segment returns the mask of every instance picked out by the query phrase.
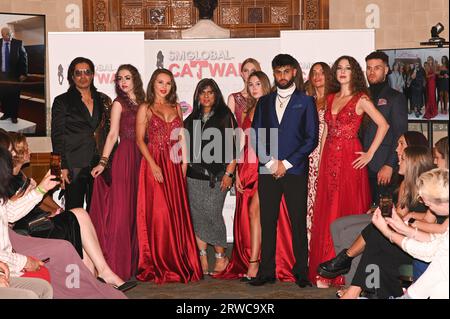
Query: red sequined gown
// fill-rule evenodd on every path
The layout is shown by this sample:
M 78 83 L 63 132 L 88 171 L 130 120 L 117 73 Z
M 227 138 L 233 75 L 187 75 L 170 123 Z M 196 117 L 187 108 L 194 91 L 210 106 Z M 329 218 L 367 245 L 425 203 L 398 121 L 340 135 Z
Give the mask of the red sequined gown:
M 325 113 L 325 121 L 328 127 L 328 132 L 322 154 L 319 172 L 317 191 L 311 232 L 309 263 L 310 280 L 315 284 L 317 279 L 317 267 L 321 263 L 335 257 L 335 253 L 330 230 L 331 223 L 338 218 L 349 215 L 365 213 L 369 208 L 371 200 L 371 195 L 367 169 L 353 169 L 352 162 L 361 155 L 354 153 L 363 151 L 358 135 L 363 116 L 355 113 L 356 105 L 362 94 L 354 95 L 337 115 L 332 115 L 331 111 L 335 94 L 331 94 L 327 98 L 328 107 Z M 344 284 L 342 276 L 331 281 L 331 284 L 338 285 Z
M 139 249 L 139 262 L 137 279 L 143 281 L 154 281 L 160 284 L 168 282 L 179 282 L 186 283 L 190 281 L 196 281 L 202 278 L 202 272 L 188 202 L 186 180 L 182 173 L 181 163 L 175 163 L 174 159 L 179 159 L 179 153 L 174 146 L 178 140 L 170 140 L 172 131 L 181 128 L 183 124 L 181 119 L 177 117 L 168 123 L 154 113 L 148 121 L 148 148 L 151 155 L 162 171 L 164 182 L 160 184 L 155 180 L 148 162 L 142 157 L 139 178 L 139 187 L 137 205 L 137 222 Z
M 236 192 L 236 207 L 234 219 L 234 241 L 231 260 L 224 272 L 214 276 L 214 278 L 229 279 L 236 279 L 244 276 L 247 272 L 251 255 L 251 241 L 249 209 L 252 199 L 258 189 L 258 159 L 253 149 L 249 143 L 249 136 L 247 135 L 242 155 L 244 159 L 238 162 L 238 171 L 244 193 Z M 278 221 L 277 232 L 276 261 L 276 276 L 278 280 L 294 282 L 295 278 L 292 273 L 292 269 L 295 263 L 295 259 L 292 248 L 292 242 L 291 227 L 284 196 L 280 205 L 280 212 Z M 247 116 L 242 124 L 243 131 L 251 127 L 251 118 Z

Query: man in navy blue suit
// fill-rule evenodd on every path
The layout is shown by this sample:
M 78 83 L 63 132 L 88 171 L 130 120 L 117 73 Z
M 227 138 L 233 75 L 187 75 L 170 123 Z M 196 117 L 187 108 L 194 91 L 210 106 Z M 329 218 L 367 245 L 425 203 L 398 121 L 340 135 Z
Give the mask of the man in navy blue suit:
M 257 105 L 252 125 L 253 130 L 252 137 L 253 144 L 256 148 L 259 160 L 259 190 L 262 235 L 261 250 L 261 261 L 257 277 L 249 283 L 256 286 L 275 282 L 275 257 L 277 224 L 281 199 L 284 194 L 291 223 L 293 252 L 296 260 L 292 270 L 296 278 L 297 285 L 301 287 L 312 286 L 308 279 L 308 251 L 306 221 L 306 211 L 308 168 L 308 157 L 318 144 L 318 117 L 313 98 L 305 95 L 295 85 L 295 75 L 299 72 L 295 58 L 286 54 L 279 54 L 272 60 L 272 66 L 276 87 L 276 91 L 260 98 Z

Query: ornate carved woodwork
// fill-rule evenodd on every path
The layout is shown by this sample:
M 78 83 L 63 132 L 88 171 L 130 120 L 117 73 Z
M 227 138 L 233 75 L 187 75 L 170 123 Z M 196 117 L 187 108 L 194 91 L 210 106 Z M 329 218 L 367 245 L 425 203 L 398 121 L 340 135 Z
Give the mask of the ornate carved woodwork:
M 84 31 L 145 31 L 145 38 L 149 39 L 160 38 L 181 38 L 181 30 L 191 27 L 199 20 L 198 10 L 194 7 L 193 0 L 83 0 L 84 26 Z M 329 0 L 219 0 L 213 16 L 213 21 L 222 27 L 230 29 L 231 37 L 278 37 L 280 30 L 318 29 L 329 29 Z

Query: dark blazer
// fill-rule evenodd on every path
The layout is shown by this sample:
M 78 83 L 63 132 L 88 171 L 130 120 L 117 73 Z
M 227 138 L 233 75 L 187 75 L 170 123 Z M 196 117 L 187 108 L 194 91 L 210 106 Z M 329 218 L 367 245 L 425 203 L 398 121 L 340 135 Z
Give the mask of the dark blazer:
M 52 110 L 51 133 L 53 152 L 61 154 L 62 161 L 61 165 L 63 169 L 80 168 L 88 167 L 98 161 L 98 153 L 95 136 L 95 132 L 101 121 L 104 111 L 102 96 L 106 96 L 102 93 L 92 90 L 92 97 L 94 101 L 93 113 L 91 117 L 87 108 L 82 101 L 80 92 L 75 88 L 70 88 L 67 92 L 56 97 L 53 103 Z
M 373 102 L 378 111 L 383 115 L 390 126 L 381 144 L 375 153 L 372 159 L 368 164 L 369 170 L 375 173 L 379 171 L 383 165 L 388 165 L 395 169 L 398 165 L 398 158 L 396 153 L 397 143 L 400 136 L 408 130 L 408 108 L 405 95 L 391 88 L 386 81 L 386 83 L 378 97 Z M 369 149 L 371 144 L 375 137 L 377 129 L 377 125 L 369 118 L 362 131 L 362 140 L 363 148 L 365 152 Z
M 276 100 L 277 92 L 274 92 L 260 98 L 256 107 L 255 113 L 252 124 L 253 131 L 252 138 L 252 144 L 256 147 L 261 168 L 273 157 L 279 160 L 286 160 L 294 166 L 286 171 L 287 173 L 297 175 L 308 173 L 308 156 L 316 147 L 318 143 L 319 125 L 318 115 L 313 98 L 299 91 L 295 91 L 291 97 L 280 124 L 278 121 L 276 110 Z M 271 144 L 270 135 L 270 129 L 278 129 L 278 139 L 274 140 L 275 145 Z M 266 129 L 264 133 L 257 130 L 261 128 Z M 264 167 L 261 171 L 265 171 Z
M 7 77 L 13 80 L 17 80 L 21 75 L 27 75 L 28 71 L 28 60 L 26 51 L 21 40 L 11 39 L 10 46 L 10 71 Z M 1 51 L 3 44 L 3 39 L 0 39 L 0 65 L 1 67 L 3 57 Z

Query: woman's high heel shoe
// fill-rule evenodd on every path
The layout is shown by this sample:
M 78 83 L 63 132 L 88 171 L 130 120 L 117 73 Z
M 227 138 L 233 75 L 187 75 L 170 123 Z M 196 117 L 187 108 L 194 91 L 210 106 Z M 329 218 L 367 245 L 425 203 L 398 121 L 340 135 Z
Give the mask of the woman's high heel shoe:
M 211 275 L 216 275 L 224 271 L 227 267 L 229 263 L 229 260 L 225 253 L 215 253 L 216 263 L 214 270 Z M 225 265 L 219 271 L 217 268 L 217 259 L 224 259 L 224 261 Z
M 122 284 L 123 285 L 117 286 L 118 285 L 109 284 L 114 288 L 122 292 L 125 292 L 137 286 L 137 282 L 135 281 L 127 281 Z M 103 283 L 108 284 L 102 277 L 97 277 L 97 280 Z
M 241 282 L 249 282 L 255 279 L 257 277 L 255 276 L 253 277 L 248 275 L 248 272 L 245 276 L 240 279 Z M 259 258 L 258 260 L 251 260 L 250 259 L 249 264 L 261 263 L 260 262 Z
M 206 260 L 206 266 L 203 265 L 205 264 L 202 264 L 202 271 L 204 276 L 210 275 L 211 273 L 209 272 L 208 265 L 207 254 L 207 250 L 205 249 L 201 249 L 203 250 L 199 250 L 199 255 L 201 260 L 203 256 Z

